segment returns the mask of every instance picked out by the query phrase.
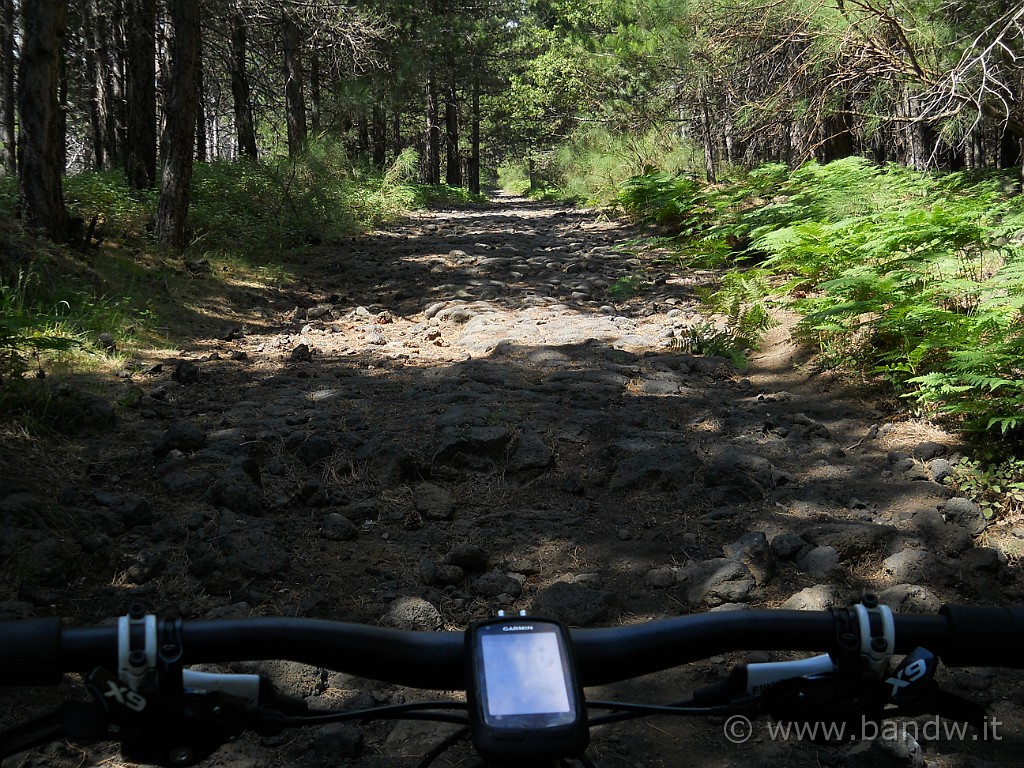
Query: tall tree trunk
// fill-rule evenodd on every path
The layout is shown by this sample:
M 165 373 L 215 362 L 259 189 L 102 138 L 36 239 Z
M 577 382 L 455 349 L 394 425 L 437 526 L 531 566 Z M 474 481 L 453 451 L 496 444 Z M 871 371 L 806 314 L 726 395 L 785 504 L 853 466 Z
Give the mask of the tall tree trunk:
M 57 154 L 57 163 L 62 175 L 66 172 L 68 165 L 68 124 L 69 102 L 69 85 L 65 47 L 66 37 L 66 12 L 67 4 L 66 0 L 62 0 L 64 12 L 59 29 L 58 66 L 58 93 L 57 134 L 54 146 Z
M 125 31 L 126 21 L 125 0 L 108 0 L 107 4 L 110 11 L 109 20 L 103 12 L 99 13 L 98 37 L 103 53 L 99 56 L 100 74 L 103 80 L 103 99 L 106 106 L 106 162 L 108 167 L 123 166 L 125 162 L 128 117 L 127 78 L 124 66 L 128 58 L 128 47 Z
M 244 16 L 238 11 L 232 15 L 231 50 L 231 88 L 233 97 L 236 134 L 239 154 L 253 160 L 258 159 L 254 122 L 250 97 L 250 85 L 247 70 L 247 29 Z
M 157 2 L 157 19 L 155 39 L 156 55 L 156 80 L 157 122 L 158 130 L 161 140 L 159 147 L 159 161 L 161 165 L 166 154 L 166 149 L 162 144 L 166 119 L 166 105 L 170 98 L 172 77 L 171 72 L 171 47 L 173 43 L 173 32 L 167 9 L 163 7 L 163 3 Z
M 986 167 L 987 158 L 986 155 L 986 145 L 985 138 L 981 130 L 976 128 L 971 133 L 968 148 L 968 157 L 967 164 L 970 169 L 982 169 Z
M 934 163 L 937 149 L 936 134 L 932 126 L 921 118 L 921 104 L 918 98 L 908 95 L 905 100 L 905 107 L 907 115 L 912 121 L 907 125 L 909 157 L 903 162 L 916 170 L 922 172 L 928 170 Z
M 205 86 L 202 45 L 202 37 L 200 33 L 200 49 L 198 58 L 197 91 L 197 102 L 195 132 L 195 159 L 199 162 L 207 163 L 209 156 L 209 150 L 207 136 L 207 119 L 206 102 L 207 96 Z
M 1000 169 L 1008 169 L 1021 164 L 1021 138 L 1008 128 L 1004 128 L 1001 134 L 999 142 L 999 156 L 998 161 Z
M 306 149 L 308 134 L 302 72 L 300 46 L 300 31 L 294 20 L 286 16 L 284 20 L 284 57 L 286 108 L 289 156 L 295 158 L 302 154 Z
M 446 154 L 446 182 L 449 186 L 458 187 L 462 186 L 462 177 L 461 158 L 459 148 L 459 114 L 456 88 L 453 81 L 448 86 L 446 93 L 445 106 L 445 132 Z
M 366 158 L 370 153 L 370 132 L 369 119 L 364 108 L 358 116 L 358 138 L 357 153 L 362 158 Z
M 97 27 L 99 22 L 96 0 L 88 0 L 83 9 L 83 25 L 85 49 L 86 85 L 87 90 L 89 122 L 93 155 L 93 168 L 97 171 L 103 170 L 105 166 L 106 139 L 105 135 L 106 123 L 105 105 L 103 99 L 102 78 L 99 68 L 100 45 Z
M 168 104 L 164 141 L 167 152 L 163 165 L 162 183 L 156 218 L 156 234 L 159 240 L 172 248 L 183 249 L 186 244 L 185 224 L 188 212 L 193 164 L 201 33 L 199 0 L 169 0 L 170 16 L 174 31 L 171 53 L 171 90 Z
M 13 0 L 0 0 L 0 76 L 0 90 L 2 90 L 2 105 L 0 105 L 0 122 L 2 122 L 3 166 L 7 174 L 14 175 L 17 171 L 16 102 L 15 80 L 16 62 L 15 46 L 16 18 Z
M 387 151 L 387 121 L 385 109 L 383 104 L 379 99 L 374 101 L 372 108 L 371 128 L 373 151 L 373 165 L 379 169 L 383 169 L 386 161 Z
M 441 130 L 439 123 L 439 109 L 437 87 L 433 74 L 428 78 L 427 89 L 427 126 L 426 183 L 431 184 L 440 184 L 440 152 Z
M 707 99 L 702 99 L 703 147 L 705 158 L 705 165 L 706 179 L 709 184 L 716 184 L 716 174 L 714 144 L 712 134 L 710 111 Z
M 391 122 L 392 150 L 393 154 L 396 158 L 401 154 L 403 147 L 401 128 L 401 110 L 396 106 L 391 117 Z
M 310 120 L 311 130 L 315 138 L 320 133 L 321 127 L 322 101 L 321 75 L 320 62 L 319 57 L 315 52 L 312 57 L 310 68 Z
M 18 107 L 20 116 L 19 169 L 19 190 L 26 222 L 32 228 L 44 232 L 54 241 L 63 242 L 67 235 L 67 219 L 62 191 L 63 155 L 59 145 L 61 139 L 59 94 L 60 64 L 63 43 L 66 0 L 21 0 L 23 33 L 18 88 Z
M 478 78 L 474 76 L 472 90 L 471 146 L 471 151 L 468 168 L 468 188 L 470 193 L 479 194 L 481 190 L 481 181 L 480 177 L 481 161 L 480 155 L 481 145 L 481 121 L 480 86 Z
M 234 155 L 232 149 L 226 149 L 223 143 L 222 134 L 222 122 L 215 118 L 210 123 L 210 138 L 212 145 L 212 159 L 216 160 L 225 159 L 234 160 Z
M 127 99 L 128 107 L 125 158 L 126 177 L 130 186 L 136 189 L 145 189 L 153 186 L 156 179 L 157 157 L 156 74 L 156 0 L 131 0 L 127 22 L 128 26 L 128 65 Z

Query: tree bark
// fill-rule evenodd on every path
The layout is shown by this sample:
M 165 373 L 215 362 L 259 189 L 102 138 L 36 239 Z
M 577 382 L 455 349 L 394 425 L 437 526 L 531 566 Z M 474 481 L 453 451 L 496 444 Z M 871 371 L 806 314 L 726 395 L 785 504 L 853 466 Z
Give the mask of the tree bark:
M 320 59 L 318 55 L 314 53 L 311 60 L 310 67 L 310 104 L 309 113 L 311 129 L 314 137 L 320 134 L 321 128 L 322 100 L 321 76 Z
M 89 122 L 93 155 L 93 168 L 97 171 L 104 170 L 106 162 L 105 158 L 106 140 L 105 134 L 106 124 L 105 104 L 103 99 L 102 80 L 99 69 L 100 44 L 98 31 L 99 17 L 96 0 L 88 0 L 83 9 L 83 26 L 85 49 L 86 86 L 87 92 Z
M 125 148 L 127 140 L 127 86 L 125 68 L 128 47 L 125 35 L 125 0 L 107 0 L 109 19 L 104 11 L 99 12 L 97 33 L 101 47 L 101 53 L 98 60 L 106 119 L 104 134 L 106 143 L 105 160 L 107 167 L 123 166 L 125 159 Z
M 395 107 L 391 116 L 391 128 L 392 150 L 393 155 L 397 158 L 401 153 L 403 149 L 402 124 L 402 116 L 400 107 Z
M 126 178 L 130 186 L 136 189 L 145 189 L 153 186 L 156 179 L 157 157 L 156 78 L 156 0 L 131 0 L 128 16 L 128 59 L 127 104 L 128 108 L 125 165 Z
M 207 123 L 205 77 L 203 64 L 202 37 L 200 33 L 200 47 L 198 59 L 197 88 L 197 101 L 195 131 L 195 159 L 199 162 L 207 162 L 209 158 L 209 151 L 207 133 Z
M 289 156 L 295 158 L 304 153 L 307 145 L 308 134 L 305 99 L 303 92 L 303 81 L 300 48 L 300 31 L 294 20 L 286 16 L 284 20 L 284 32 L 283 36 L 284 48 L 286 110 Z
M 64 11 L 59 28 L 58 59 L 58 93 L 57 134 L 54 146 L 57 156 L 56 160 L 61 176 L 66 171 L 68 163 L 67 149 L 69 100 L 69 86 L 67 66 L 67 58 L 65 53 L 66 31 L 66 0 L 62 0 Z
M 709 105 L 706 99 L 702 100 L 703 143 L 703 147 L 705 159 L 705 167 L 706 179 L 709 184 L 716 184 L 716 177 L 715 154 Z
M 427 89 L 427 133 L 426 184 L 440 184 L 440 152 L 441 130 L 439 123 L 439 109 L 437 87 L 433 75 L 428 78 Z
M 468 168 L 468 189 L 471 194 L 480 194 L 481 188 L 480 170 L 481 166 L 481 119 L 480 88 L 479 79 L 475 76 L 473 80 L 472 94 L 471 151 Z
M 235 126 L 239 154 L 253 160 L 258 158 L 253 115 L 250 97 L 250 83 L 246 66 L 247 60 L 248 35 L 244 15 L 239 11 L 232 16 L 231 45 L 231 87 L 234 105 Z
M 159 240 L 172 248 L 183 249 L 186 244 L 186 220 L 188 211 L 193 164 L 201 31 L 199 0 L 169 0 L 170 15 L 174 33 L 171 49 L 171 85 L 164 139 L 166 149 L 156 221 L 156 234 Z
M 18 106 L 20 118 L 19 167 L 19 192 L 27 225 L 42 232 L 55 242 L 64 242 L 67 236 L 67 216 L 64 205 L 62 182 L 61 124 L 59 98 L 60 62 L 63 43 L 66 0 L 21 0 L 23 30 L 18 86 Z
M 456 89 L 453 81 L 447 88 L 445 103 L 445 132 L 446 154 L 446 183 L 453 187 L 462 187 L 462 180 L 461 156 L 459 149 L 459 114 Z
M 14 175 L 17 171 L 16 102 L 15 79 L 16 63 L 15 44 L 16 18 L 13 0 L 0 0 L 0 43 L 2 59 L 0 63 L 0 88 L 2 88 L 2 104 L 0 108 L 0 122 L 2 122 L 3 166 L 7 174 Z
M 373 163 L 376 168 L 383 169 L 385 165 L 387 153 L 387 116 L 383 103 L 378 99 L 373 103 L 371 121 L 373 153 Z

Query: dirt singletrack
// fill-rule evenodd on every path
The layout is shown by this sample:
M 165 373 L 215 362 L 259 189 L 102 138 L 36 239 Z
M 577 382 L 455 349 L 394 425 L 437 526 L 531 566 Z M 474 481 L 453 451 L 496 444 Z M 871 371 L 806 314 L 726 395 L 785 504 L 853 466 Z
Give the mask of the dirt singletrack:
M 22 446 L 21 456 L 8 455 L 0 505 L 0 561 L 7 564 L 2 619 L 59 614 L 88 625 L 122 613 L 132 599 L 186 617 L 286 615 L 337 619 L 420 630 L 459 629 L 502 608 L 553 614 L 576 626 L 606 626 L 701 611 L 785 607 L 815 609 L 851 603 L 865 591 L 878 592 L 895 610 L 929 612 L 945 602 L 1007 604 L 1023 598 L 1019 561 L 1024 528 L 986 525 L 978 509 L 941 484 L 958 450 L 955 438 L 902 416 L 866 387 L 806 370 L 784 324 L 772 332 L 743 372 L 723 358 L 690 354 L 690 329 L 705 322 L 696 291 L 714 276 L 677 270 L 661 253 L 636 244 L 637 232 L 596 212 L 503 197 L 484 207 L 417 213 L 397 226 L 317 248 L 296 270 L 300 278 L 285 290 L 240 292 L 238 304 L 208 311 L 179 355 L 125 370 L 116 426 L 92 436 Z M 661 719 L 595 730 L 592 755 L 601 766 L 1012 765 L 1021 733 L 1019 676 L 944 670 L 944 684 L 985 704 L 1005 725 L 1005 739 L 892 739 L 834 747 L 776 738 L 757 724 L 749 740 L 732 744 L 718 722 Z M 269 740 L 245 739 L 210 759 L 209 766 L 413 765 L 449 727 L 403 723 L 326 727 Z M 317 706 L 359 706 L 416 699 L 422 694 L 284 662 L 252 665 Z M 783 658 L 753 648 L 599 693 L 604 698 L 670 701 L 722 676 L 735 662 Z M 16 766 L 114 764 L 111 750 L 60 745 L 11 761 Z M 18 721 L 39 699 L 25 692 L 4 696 L 0 725 Z M 472 765 L 466 751 L 455 751 L 437 764 Z

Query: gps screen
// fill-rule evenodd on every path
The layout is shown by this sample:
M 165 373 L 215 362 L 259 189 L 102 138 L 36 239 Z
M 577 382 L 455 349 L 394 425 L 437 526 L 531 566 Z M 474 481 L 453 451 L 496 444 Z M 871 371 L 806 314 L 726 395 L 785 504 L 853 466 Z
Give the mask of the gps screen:
M 485 634 L 480 638 L 486 690 L 487 714 L 492 717 L 554 713 L 567 713 L 571 711 L 565 671 L 560 654 L 557 637 L 552 632 L 522 632 L 505 635 Z

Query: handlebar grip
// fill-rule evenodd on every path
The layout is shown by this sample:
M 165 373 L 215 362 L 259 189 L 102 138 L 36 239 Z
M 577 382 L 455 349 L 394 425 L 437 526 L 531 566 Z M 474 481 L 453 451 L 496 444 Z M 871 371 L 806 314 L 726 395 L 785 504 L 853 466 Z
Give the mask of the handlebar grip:
M 61 639 L 63 628 L 59 617 L 0 622 L 0 686 L 38 686 L 59 684 L 62 677 L 62 660 Z
M 948 622 L 949 631 L 942 650 L 939 654 L 945 664 L 952 666 L 975 666 L 1019 668 L 1024 666 L 1024 607 L 986 607 L 943 605 L 939 612 Z

